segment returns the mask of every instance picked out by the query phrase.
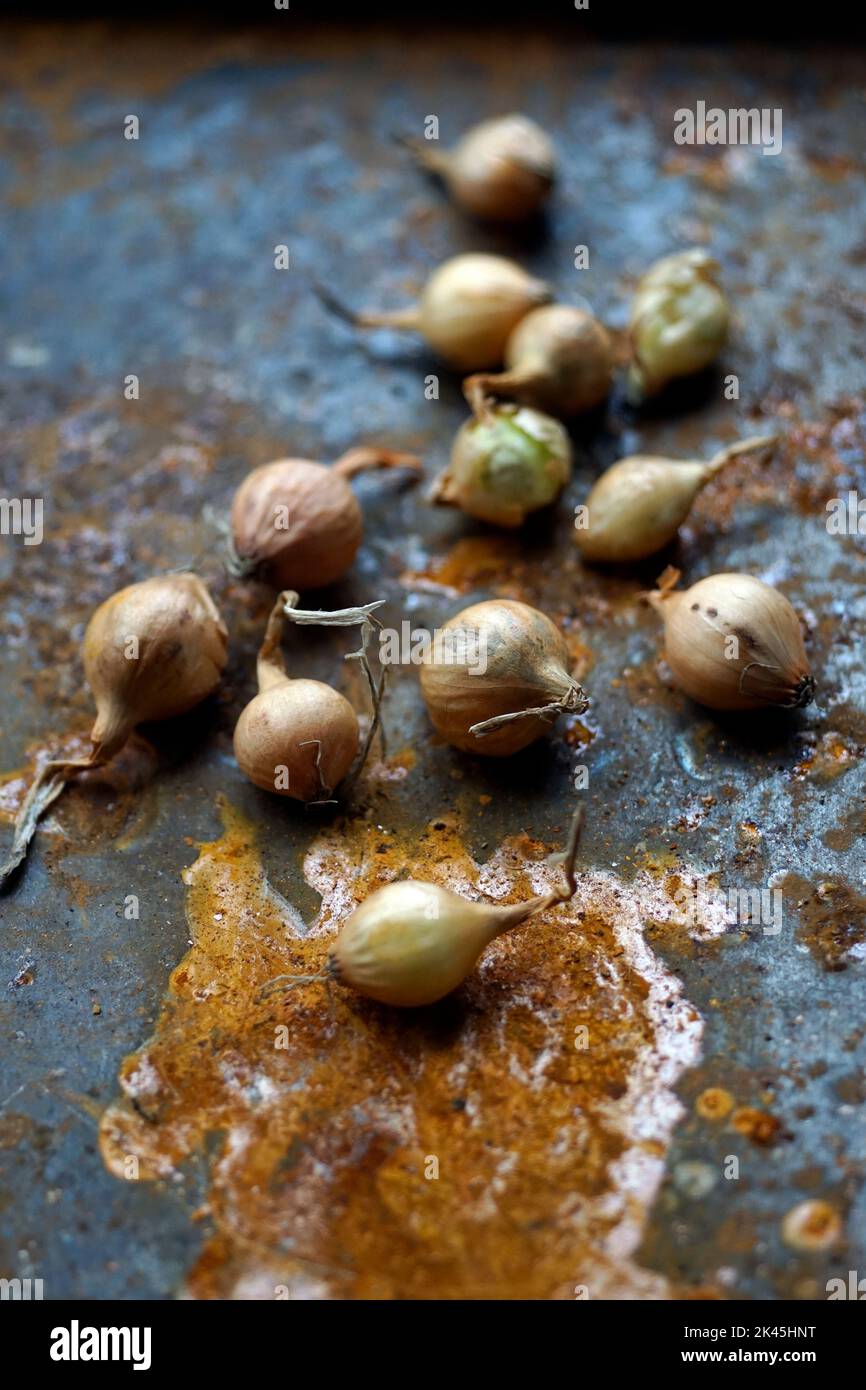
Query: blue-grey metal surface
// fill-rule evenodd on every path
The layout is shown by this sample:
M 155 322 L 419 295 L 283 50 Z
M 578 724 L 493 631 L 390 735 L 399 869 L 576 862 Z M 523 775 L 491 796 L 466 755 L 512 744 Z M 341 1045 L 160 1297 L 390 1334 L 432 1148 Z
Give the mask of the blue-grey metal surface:
M 738 319 L 725 367 L 740 377 L 740 402 L 724 401 L 719 374 L 638 416 L 616 395 L 607 414 L 575 430 L 578 470 L 556 521 L 529 526 L 513 557 L 459 592 L 398 582 L 404 570 L 429 570 L 472 525 L 390 482 L 363 481 L 369 533 L 354 575 L 328 601 L 387 595 L 390 615 L 432 625 L 473 597 L 514 590 L 570 621 L 593 655 L 587 862 L 630 876 L 629 856 L 679 857 L 728 886 L 763 887 L 790 869 L 781 936 L 736 931 L 702 944 L 648 929 L 648 939 L 704 1021 L 701 1063 L 677 1082 L 685 1111 L 666 1156 L 668 1177 L 650 1212 L 638 1260 L 673 1283 L 754 1297 L 822 1297 L 828 1276 L 866 1265 L 866 911 L 862 852 L 866 732 L 864 539 L 827 534 L 825 500 L 865 484 L 862 355 L 866 303 L 864 62 L 857 52 L 592 46 L 533 35 L 429 32 L 421 43 L 374 31 L 295 32 L 289 20 L 264 32 L 7 27 L 2 33 L 0 447 L 2 495 L 45 497 L 45 544 L 2 539 L 0 766 L 25 767 L 25 753 L 88 729 L 90 707 L 77 652 L 88 613 L 116 586 L 206 553 L 202 570 L 224 591 L 204 504 L 223 509 L 247 467 L 285 453 L 328 459 L 361 440 L 418 450 L 433 473 L 464 414 L 458 383 L 410 339 L 385 333 L 362 339 L 326 316 L 309 287 L 314 276 L 354 303 L 402 303 L 440 260 L 462 248 L 516 252 L 568 299 L 585 298 L 606 321 L 622 326 L 633 278 L 658 255 L 697 242 L 718 254 Z M 115 1096 L 120 1059 L 145 1039 L 187 938 L 181 870 L 217 831 L 215 796 L 222 790 L 259 822 L 273 880 L 308 913 L 316 899 L 299 874 L 300 848 L 316 831 L 241 782 L 229 738 L 249 685 L 262 610 L 233 599 L 230 676 L 213 706 L 158 736 L 159 774 L 136 762 L 60 803 L 14 891 L 0 901 L 0 1274 L 44 1277 L 48 1297 L 167 1297 L 179 1287 L 204 1237 L 190 1217 L 207 1185 L 207 1154 L 166 1185 L 122 1184 L 104 1170 L 96 1145 L 98 1112 Z M 634 599 L 661 566 L 608 576 L 580 571 L 571 547 L 569 509 L 604 465 L 637 449 L 686 457 L 771 424 L 787 435 L 783 456 L 760 476 L 744 467 L 704 505 L 673 556 L 690 577 L 741 567 L 778 583 L 809 619 L 818 704 L 791 721 L 715 719 L 664 691 L 657 680 L 658 626 Z M 524 108 L 556 135 L 564 171 L 548 224 L 523 242 L 469 225 L 411 166 L 390 138 L 435 112 L 447 138 L 484 114 Z M 473 852 L 526 825 L 544 839 L 568 796 L 568 752 L 555 743 L 507 765 L 474 764 L 478 787 L 493 797 L 483 822 L 469 832 Z M 399 740 L 418 749 L 418 773 L 394 790 L 390 815 L 421 825 L 453 798 L 459 756 L 434 748 L 409 672 L 394 692 Z M 673 111 L 701 99 L 709 105 L 783 108 L 784 150 L 776 159 L 740 147 L 697 150 L 672 143 Z M 716 1084 L 776 1119 L 772 1135 L 738 1141 L 743 1173 L 696 1200 L 685 1163 L 719 1167 L 734 1140 L 695 1118 L 694 1097 Z M 845 1234 L 832 1250 L 806 1254 L 782 1243 L 780 1219 L 803 1198 L 823 1198 L 839 1211 Z M 315 654 L 320 674 L 333 673 L 333 647 L 323 639 Z M 142 894 L 141 921 L 123 920 L 127 893 Z M 428 372 L 441 374 L 440 400 L 424 399 Z M 291 270 L 274 271 L 276 245 L 290 247 Z M 575 245 L 590 247 L 590 269 L 573 269 Z M 139 376 L 140 400 L 123 399 L 127 375 Z M 128 114 L 140 118 L 140 139 L 123 139 Z

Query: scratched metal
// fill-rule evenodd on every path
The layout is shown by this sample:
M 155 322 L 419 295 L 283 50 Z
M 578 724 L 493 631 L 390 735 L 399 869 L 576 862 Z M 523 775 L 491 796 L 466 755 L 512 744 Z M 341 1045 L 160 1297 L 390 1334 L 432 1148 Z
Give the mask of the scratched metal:
M 258 824 L 269 875 L 279 891 L 310 916 L 300 862 L 320 823 L 245 786 L 230 755 L 261 629 L 263 594 L 246 598 L 220 574 L 217 535 L 201 514 L 223 509 L 248 467 L 283 453 L 330 459 L 358 440 L 416 449 L 433 474 L 464 414 L 458 385 L 419 344 L 395 333 L 361 338 L 328 318 L 309 288 L 313 276 L 353 302 L 399 304 L 434 265 L 462 248 L 519 253 L 569 298 L 620 326 L 639 271 L 670 248 L 706 243 L 720 257 L 738 324 L 722 369 L 639 416 L 615 393 L 608 410 L 576 431 L 577 473 L 554 519 L 534 522 L 509 550 L 452 512 L 434 511 L 395 478 L 361 482 L 368 536 L 353 575 L 326 602 L 388 598 L 390 618 L 431 626 L 463 604 L 493 592 L 527 596 L 566 624 L 591 653 L 592 741 L 578 750 L 555 740 L 507 763 L 474 762 L 433 745 L 411 672 L 400 673 L 390 714 L 392 747 L 412 746 L 419 761 L 372 814 L 419 830 L 468 782 L 492 798 L 465 828 L 467 849 L 482 861 L 505 835 L 524 829 L 553 844 L 577 758 L 591 769 L 583 863 L 630 878 L 640 865 L 687 866 L 726 887 L 762 888 L 790 869 L 782 932 L 728 931 L 708 942 L 647 925 L 647 940 L 702 1020 L 701 1060 L 676 1081 L 682 1111 L 647 1220 L 637 1261 L 679 1288 L 723 1296 L 823 1298 L 827 1278 L 866 1267 L 865 538 L 831 537 L 824 526 L 826 498 L 865 485 L 862 344 L 866 316 L 865 66 L 861 54 L 829 50 L 702 49 L 572 43 L 539 35 L 432 31 L 412 46 L 382 32 L 296 30 L 286 17 L 264 32 L 5 27 L 0 44 L 3 343 L 0 355 L 2 495 L 45 497 L 45 544 L 26 548 L 19 537 L 2 540 L 0 767 L 32 768 L 32 757 L 89 729 L 89 700 L 77 658 L 82 629 L 92 608 L 120 584 L 196 559 L 226 608 L 232 628 L 231 665 L 221 694 L 203 711 L 155 734 L 114 776 L 69 793 L 52 815 L 1 914 L 0 1274 L 43 1277 L 48 1297 L 172 1297 L 205 1238 L 196 1220 L 211 1156 L 205 1152 L 168 1183 L 122 1183 L 105 1170 L 95 1142 L 100 1111 L 117 1095 L 117 1070 L 151 1033 L 169 974 L 188 946 L 181 870 L 217 835 L 219 791 Z M 656 621 L 635 600 L 673 558 L 690 578 L 741 567 L 778 583 L 806 615 L 818 703 L 792 720 L 713 719 L 659 684 Z M 639 571 L 612 575 L 581 572 L 570 541 L 569 509 L 615 457 L 641 448 L 680 457 L 771 424 L 788 437 L 781 462 L 741 466 L 706 497 L 678 547 Z M 556 135 L 564 174 L 547 224 L 522 240 L 469 225 L 408 162 L 390 137 L 438 114 L 444 139 L 486 113 L 520 108 Z M 688 149 L 672 143 L 673 111 L 703 98 L 708 105 L 782 107 L 784 149 L 775 159 L 751 149 Z M 785 1212 L 807 1198 L 829 1201 L 843 1224 L 831 1250 L 797 1251 L 780 1234 Z M 694 1101 L 710 1085 L 772 1118 L 750 1131 L 704 1123 Z M 316 640 L 306 668 L 333 681 L 344 646 L 331 637 Z M 459 555 L 441 569 L 461 536 L 486 535 L 478 578 Z M 722 371 L 737 372 L 742 398 L 726 402 Z M 274 246 L 290 246 L 291 270 L 273 269 Z M 141 400 L 123 400 L 124 377 L 140 377 Z M 571 268 L 576 244 L 590 247 L 590 269 Z M 122 139 L 124 117 L 141 119 L 139 141 Z M 740 1157 L 740 1179 L 721 1176 L 726 1154 Z M 140 922 L 127 922 L 125 897 L 141 896 Z M 439 372 L 441 396 L 424 393 L 425 375 Z M 2 788 L 8 811 L 21 789 L 15 778 Z

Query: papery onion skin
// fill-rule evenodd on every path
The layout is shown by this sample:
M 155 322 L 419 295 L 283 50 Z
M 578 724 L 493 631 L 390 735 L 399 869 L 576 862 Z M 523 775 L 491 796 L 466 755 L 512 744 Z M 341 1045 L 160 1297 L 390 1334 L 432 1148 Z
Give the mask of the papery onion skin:
M 216 689 L 227 659 L 228 634 L 213 600 L 202 580 L 194 574 L 170 574 L 141 581 L 116 592 L 97 609 L 88 623 L 83 644 L 83 668 L 97 706 L 97 718 L 91 734 L 95 757 L 106 762 L 123 746 L 136 724 L 170 718 L 186 713 Z
M 354 561 L 363 536 L 363 521 L 360 503 L 346 479 L 327 466 L 300 458 L 285 458 L 256 468 L 243 480 L 234 497 L 230 515 L 234 548 L 239 558 L 262 570 L 274 587 L 292 589 L 319 588 L 334 582 L 345 574 Z M 283 518 L 288 507 L 287 530 L 276 525 Z
M 498 933 L 493 909 L 483 904 L 470 902 L 445 888 L 429 883 L 409 881 L 390 884 L 372 894 L 351 914 L 329 954 L 329 967 L 336 978 L 377 1002 L 400 1007 L 428 1006 L 456 988 L 471 971 L 483 949 Z
M 718 283 L 719 264 L 704 250 L 696 248 L 663 258 L 652 266 L 638 282 L 630 319 L 630 333 L 634 357 L 629 373 L 628 392 L 635 403 L 658 394 L 671 380 L 701 371 L 715 361 L 726 342 L 730 320 L 729 305 Z
M 472 733 L 471 726 L 493 718 L 583 695 L 568 669 L 570 658 L 565 638 L 546 616 L 530 606 L 513 600 L 491 600 L 470 606 L 453 616 L 439 631 L 440 645 L 430 645 L 420 669 L 421 690 L 430 718 L 438 733 L 455 748 L 485 756 L 511 756 L 550 731 L 553 719 L 533 715 L 510 722 L 483 737 Z M 441 659 L 447 651 L 467 654 L 463 663 Z M 486 670 L 472 670 L 480 666 L 482 654 Z M 586 708 L 585 700 L 573 707 Z
M 704 478 L 704 465 L 692 462 L 677 463 L 661 457 L 638 455 L 618 461 L 597 480 L 587 499 L 588 525 L 575 531 L 575 539 L 585 559 L 594 562 L 626 563 L 638 561 L 660 550 L 672 540 L 686 517 Z
M 452 258 L 433 272 L 422 293 L 418 310 L 418 325 L 427 342 L 443 359 L 456 368 L 469 371 L 497 365 L 502 359 L 508 337 L 518 322 L 532 309 L 551 300 L 551 291 L 547 285 L 530 275 L 515 262 L 499 256 L 471 253 Z
M 363 536 L 362 509 L 347 480 L 366 469 L 401 468 L 421 472 L 421 462 L 415 455 L 374 446 L 359 446 L 348 451 L 330 467 L 301 458 L 280 459 L 252 470 L 237 489 L 230 512 L 231 552 L 229 567 L 236 574 L 254 573 L 282 589 L 294 590 L 323 587 L 341 578 L 353 564 Z
M 466 133 L 452 150 L 441 156 L 434 165 L 442 173 L 452 197 L 465 211 L 482 220 L 510 223 L 523 221 L 536 214 L 548 198 L 555 179 L 555 154 L 551 141 L 539 125 L 522 115 L 512 114 L 481 122 Z
M 464 381 L 464 392 L 478 414 L 480 400 L 489 395 L 508 398 L 560 418 L 568 418 L 597 408 L 609 395 L 614 369 L 613 343 L 605 327 L 592 314 L 573 306 L 552 303 L 533 310 L 522 318 L 510 335 L 505 347 L 505 372 L 473 376 Z
M 359 729 L 357 717 L 350 703 L 329 685 L 315 680 L 288 678 L 261 691 L 242 711 L 235 729 L 234 750 L 239 767 L 252 782 L 261 789 L 306 803 L 325 799 L 345 778 L 358 751 Z M 287 768 L 288 786 L 283 786 L 277 770 Z
M 705 578 L 684 591 L 658 590 L 648 598 L 665 623 L 665 657 L 677 686 L 698 703 L 718 711 L 744 711 L 771 707 L 796 708 L 806 706 L 813 699 L 815 684 L 806 655 L 800 621 L 789 601 L 777 590 L 749 574 L 723 573 Z M 736 656 L 726 656 L 726 650 L 736 650 Z
M 459 430 L 453 444 L 449 466 L 436 481 L 434 500 L 458 506 L 464 512 L 488 523 L 510 528 L 519 527 L 530 513 L 552 504 L 571 478 L 572 452 L 568 434 L 558 420 L 528 407 L 507 404 L 494 406 L 482 416 L 469 419 Z

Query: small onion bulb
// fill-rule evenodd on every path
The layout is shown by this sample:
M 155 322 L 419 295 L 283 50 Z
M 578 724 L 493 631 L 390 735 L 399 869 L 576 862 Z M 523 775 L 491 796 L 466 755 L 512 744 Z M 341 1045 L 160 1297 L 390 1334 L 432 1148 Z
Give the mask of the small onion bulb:
M 638 282 L 630 318 L 630 331 L 633 354 L 627 385 L 628 395 L 634 404 L 659 393 L 672 379 L 691 375 L 708 367 L 719 355 L 727 338 L 730 316 L 728 303 L 718 283 L 719 264 L 704 250 L 692 249 L 662 259 L 652 266 Z
M 215 690 L 227 659 L 227 631 L 204 583 L 195 574 L 181 573 L 155 577 L 122 589 L 101 605 L 92 616 L 85 633 L 83 647 L 84 674 L 97 702 L 97 718 L 91 734 L 94 761 L 107 762 L 127 741 L 133 729 L 140 723 L 165 720 L 187 712 Z
M 231 542 L 230 568 L 239 575 L 260 574 L 280 589 L 318 588 L 339 580 L 352 565 L 363 537 L 362 509 L 347 480 L 367 468 L 422 468 L 419 460 L 411 454 L 373 448 L 361 447 L 349 451 L 330 467 L 300 458 L 281 459 L 254 469 L 237 488 L 230 512 Z
M 367 622 L 370 614 L 380 603 L 330 613 L 297 611 L 298 593 L 287 591 L 280 594 L 271 613 L 257 662 L 258 693 L 242 711 L 234 732 L 234 754 L 240 769 L 256 787 L 309 804 L 328 801 L 349 772 L 359 750 L 359 728 L 357 716 L 349 701 L 331 686 L 317 680 L 289 677 L 280 648 L 286 616 L 296 622 L 345 626 Z M 369 748 L 378 715 L 377 703 L 361 762 Z
M 394 311 L 353 313 L 321 287 L 318 294 L 330 309 L 357 327 L 388 327 L 417 331 L 448 364 L 465 371 L 474 371 L 501 363 L 508 335 L 525 314 L 552 299 L 550 288 L 507 258 L 473 252 L 448 259 L 431 275 L 416 306 Z
M 465 211 L 481 220 L 511 223 L 526 220 L 538 212 L 547 199 L 555 180 L 555 153 L 550 139 L 541 127 L 524 115 L 512 114 L 486 120 L 467 131 L 451 151 L 437 150 L 435 141 L 404 140 L 420 164 L 441 177 L 452 198 Z
M 789 601 L 780 592 L 760 580 L 746 574 L 724 573 L 709 576 L 683 591 L 673 589 L 680 575 L 671 569 L 662 576 L 658 588 L 647 597 L 664 622 L 666 660 L 677 686 L 698 703 L 718 711 L 752 710 L 772 706 L 794 709 L 808 705 L 814 697 L 815 683 L 806 657 L 800 620 Z
M 269 983 L 264 994 L 288 984 L 290 988 L 316 980 L 337 981 L 378 1002 L 395 1007 L 419 1007 L 433 1004 L 459 986 L 473 969 L 481 953 L 492 941 L 526 922 L 530 918 L 572 898 L 576 890 L 575 861 L 582 821 L 580 809 L 573 819 L 565 852 L 561 857 L 563 886 L 518 904 L 502 906 L 470 901 L 438 884 L 412 880 L 391 883 L 373 893 L 348 918 L 329 952 L 324 972 L 310 976 L 281 976 Z
M 91 732 L 92 750 L 86 759 L 48 761 L 33 783 L 18 816 L 10 856 L 0 870 L 1 887 L 24 859 L 40 816 L 62 791 L 68 778 L 76 772 L 104 765 L 121 750 L 138 724 L 165 720 L 186 713 L 216 689 L 227 659 L 227 631 L 208 589 L 195 573 L 174 573 L 148 579 L 119 590 L 96 609 L 88 624 L 83 641 L 83 670 L 96 702 L 97 716 Z
M 560 712 L 583 713 L 589 703 L 583 690 L 568 669 L 570 659 L 565 639 L 548 617 L 530 606 L 513 600 L 488 600 L 465 608 L 446 623 L 426 650 L 420 672 L 421 692 L 435 729 L 452 747 L 493 757 L 508 756 L 522 749 L 546 733 Z
M 495 525 L 516 529 L 530 513 L 552 504 L 571 478 L 572 452 L 568 434 L 560 422 L 537 410 L 508 403 L 486 408 L 480 416 L 473 416 L 459 430 L 453 443 L 449 466 L 434 482 L 430 499 L 438 503 L 457 506 L 467 514 Z
M 586 525 L 576 528 L 575 537 L 584 559 L 593 562 L 623 563 L 640 560 L 655 553 L 673 540 L 702 488 L 732 460 L 746 453 L 769 448 L 775 443 L 775 436 L 757 436 L 726 447 L 706 463 L 698 461 L 677 461 L 661 457 L 638 455 L 620 460 L 604 472 L 592 488 L 586 503 Z
M 592 314 L 573 306 L 551 304 L 531 311 L 519 322 L 510 335 L 505 346 L 504 360 L 507 370 L 497 374 L 477 374 L 464 381 L 464 392 L 476 413 L 482 413 L 487 395 L 506 397 L 563 419 L 594 409 L 607 397 L 611 385 L 614 363 L 613 343 L 606 329 Z

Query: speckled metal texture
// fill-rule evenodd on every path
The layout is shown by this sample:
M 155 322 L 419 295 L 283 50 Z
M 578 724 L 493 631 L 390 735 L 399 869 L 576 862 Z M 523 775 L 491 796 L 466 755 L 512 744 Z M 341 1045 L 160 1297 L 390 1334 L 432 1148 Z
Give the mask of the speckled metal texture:
M 218 698 L 177 724 L 154 730 L 56 804 L 13 891 L 0 901 L 0 1275 L 44 1278 L 46 1297 L 272 1296 L 277 1284 L 311 1296 L 571 1296 L 824 1298 L 827 1279 L 866 1267 L 866 1004 L 864 536 L 829 534 L 826 501 L 866 487 L 862 349 L 866 303 L 864 60 L 856 51 L 599 45 L 581 36 L 429 30 L 416 44 L 381 29 L 300 30 L 288 16 L 261 30 L 6 26 L 0 43 L 3 344 L 0 355 L 2 495 L 45 498 L 45 542 L 0 541 L 4 840 L 37 756 L 84 745 L 92 716 L 78 649 L 89 612 L 121 584 L 195 560 L 231 627 L 231 664 Z M 362 479 L 367 539 L 350 578 L 310 604 L 387 600 L 386 619 L 431 628 L 469 601 L 499 594 L 534 602 L 567 630 L 592 709 L 509 762 L 467 758 L 433 740 L 410 665 L 392 680 L 388 749 L 342 811 L 306 812 L 246 785 L 231 756 L 233 722 L 253 690 L 254 656 L 271 595 L 225 576 L 214 523 L 249 467 L 287 453 L 329 461 L 358 441 L 417 451 L 432 477 L 465 413 L 458 382 L 418 342 L 392 332 L 361 336 L 327 316 L 310 288 L 316 278 L 355 305 L 404 303 L 441 259 L 469 248 L 508 252 L 619 327 L 636 277 L 657 256 L 696 243 L 718 255 L 737 321 L 720 369 L 638 414 L 615 392 L 607 409 L 575 428 L 576 474 L 556 512 L 508 538 L 431 506 L 398 476 Z M 356 895 L 409 865 L 493 897 L 534 882 L 568 822 L 575 764 L 589 768 L 580 907 L 510 938 L 456 997 L 412 1020 L 309 990 L 249 1023 L 250 985 L 314 952 Z M 717 570 L 748 570 L 780 586 L 804 617 L 819 697 L 797 716 L 712 717 L 664 684 L 658 620 L 638 599 L 668 560 L 693 580 Z M 677 545 L 655 562 L 614 573 L 582 568 L 571 535 L 571 513 L 603 466 L 636 450 L 692 458 L 769 427 L 784 437 L 771 462 L 738 461 L 701 498 Z M 523 108 L 555 135 L 563 174 L 546 224 L 519 238 L 469 224 L 391 140 L 436 113 L 446 141 L 482 115 Z M 696 103 L 783 109 L 784 151 L 674 145 L 673 111 Z M 364 690 L 341 660 L 349 640 L 303 630 L 286 643 L 290 668 L 336 682 L 361 705 Z M 725 922 L 716 895 L 759 889 L 782 895 L 781 930 Z M 278 1067 L 260 1038 L 283 1020 L 292 1040 Z M 714 905 L 691 923 L 676 906 L 704 890 Z M 235 915 L 215 936 L 211 892 Z M 739 400 L 724 399 L 725 374 L 738 375 Z M 573 269 L 575 245 L 589 247 L 590 268 Z M 275 246 L 289 247 L 290 269 L 274 270 Z M 139 117 L 140 139 L 123 139 L 127 116 Z M 145 1170 L 123 1181 L 130 1154 Z

